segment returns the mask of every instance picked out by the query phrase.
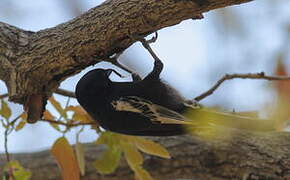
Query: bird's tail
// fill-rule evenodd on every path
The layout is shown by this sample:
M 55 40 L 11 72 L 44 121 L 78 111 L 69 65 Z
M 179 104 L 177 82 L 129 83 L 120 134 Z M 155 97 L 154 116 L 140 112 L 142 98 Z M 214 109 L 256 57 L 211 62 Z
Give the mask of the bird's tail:
M 273 120 L 265 119 L 254 118 L 254 117 L 243 116 L 233 113 L 222 112 L 209 109 L 205 108 L 188 108 L 187 112 L 183 114 L 186 118 L 191 120 L 193 124 L 197 124 L 199 126 L 208 126 L 212 125 L 223 126 L 232 128 L 248 130 L 253 131 L 274 131 L 275 129 L 275 123 Z

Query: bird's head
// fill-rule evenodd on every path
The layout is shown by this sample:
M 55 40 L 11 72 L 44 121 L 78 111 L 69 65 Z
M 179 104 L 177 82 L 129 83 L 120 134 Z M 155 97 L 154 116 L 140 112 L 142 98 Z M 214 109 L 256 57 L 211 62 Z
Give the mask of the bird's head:
M 79 100 L 79 97 L 89 95 L 94 95 L 94 94 L 99 96 L 106 95 L 103 93 L 105 93 L 111 88 L 111 84 L 112 82 L 109 78 L 109 77 L 113 71 L 115 73 L 119 76 L 121 77 L 123 76 L 116 71 L 117 70 L 109 69 L 94 69 L 85 74 L 78 82 L 76 86 L 76 95 Z

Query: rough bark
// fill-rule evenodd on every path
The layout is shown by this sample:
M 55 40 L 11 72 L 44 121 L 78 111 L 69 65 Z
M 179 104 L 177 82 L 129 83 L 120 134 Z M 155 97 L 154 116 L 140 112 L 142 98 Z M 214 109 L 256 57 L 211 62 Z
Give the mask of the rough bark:
M 141 35 L 145 36 L 162 28 L 177 24 L 186 19 L 191 19 L 202 18 L 202 13 L 214 9 L 241 3 L 249 2 L 251 0 L 164 0 L 160 1 L 150 0 L 107 0 L 102 4 L 90 10 L 82 15 L 55 27 L 46 29 L 36 32 L 29 32 L 0 22 L 0 79 L 4 80 L 7 86 L 9 93 L 9 100 L 19 103 L 24 104 L 28 102 L 31 95 L 41 95 L 48 98 L 54 90 L 58 87 L 61 81 L 68 77 L 77 73 L 86 67 L 102 60 L 108 60 L 108 57 L 129 47 L 135 41 L 129 36 L 134 35 Z
M 172 159 L 164 159 L 151 156 L 146 156 L 144 166 L 151 174 L 155 180 L 162 180 L 166 179 L 170 180 L 183 179 L 218 180 L 281 180 L 290 179 L 290 153 L 289 149 L 290 145 L 289 139 L 290 133 L 260 133 L 260 134 L 230 129 L 218 128 L 216 138 L 207 141 L 199 138 L 188 136 L 184 136 L 160 138 L 155 138 L 155 140 L 164 145 L 171 153 Z M 29 154 L 16 154 L 12 156 L 20 161 L 25 167 L 31 169 L 33 173 L 33 179 L 37 180 L 42 179 L 60 179 L 60 173 L 55 163 L 47 151 Z M 87 165 L 86 174 L 82 179 L 87 179 L 118 180 L 123 179 L 129 180 L 134 179 L 132 171 L 128 167 L 125 161 L 121 161 L 121 165 L 116 172 L 110 175 L 103 176 L 97 173 L 91 164 L 100 154 L 104 148 L 101 146 L 91 145 L 86 145 L 86 155 Z

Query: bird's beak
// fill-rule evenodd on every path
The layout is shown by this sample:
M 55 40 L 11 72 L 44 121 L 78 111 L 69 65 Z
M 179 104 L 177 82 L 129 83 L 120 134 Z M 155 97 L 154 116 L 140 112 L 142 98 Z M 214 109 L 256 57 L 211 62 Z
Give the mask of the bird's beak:
M 109 77 L 111 74 L 113 72 L 120 77 L 122 78 L 125 77 L 120 74 L 120 73 L 113 69 L 107 69 L 106 71 L 106 75 Z

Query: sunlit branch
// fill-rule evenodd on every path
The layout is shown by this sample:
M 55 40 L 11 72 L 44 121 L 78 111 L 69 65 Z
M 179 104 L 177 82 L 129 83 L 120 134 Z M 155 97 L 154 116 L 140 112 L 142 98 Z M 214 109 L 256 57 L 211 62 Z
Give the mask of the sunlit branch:
M 286 76 L 266 76 L 264 72 L 259 72 L 261 73 L 257 73 L 239 74 L 228 74 L 224 75 L 221 79 L 217 81 L 215 85 L 207 91 L 198 96 L 194 98 L 195 101 L 199 101 L 214 93 L 214 92 L 224 81 L 234 79 L 240 78 L 241 79 L 254 79 L 271 80 L 269 81 L 276 80 L 290 80 L 290 77 Z

